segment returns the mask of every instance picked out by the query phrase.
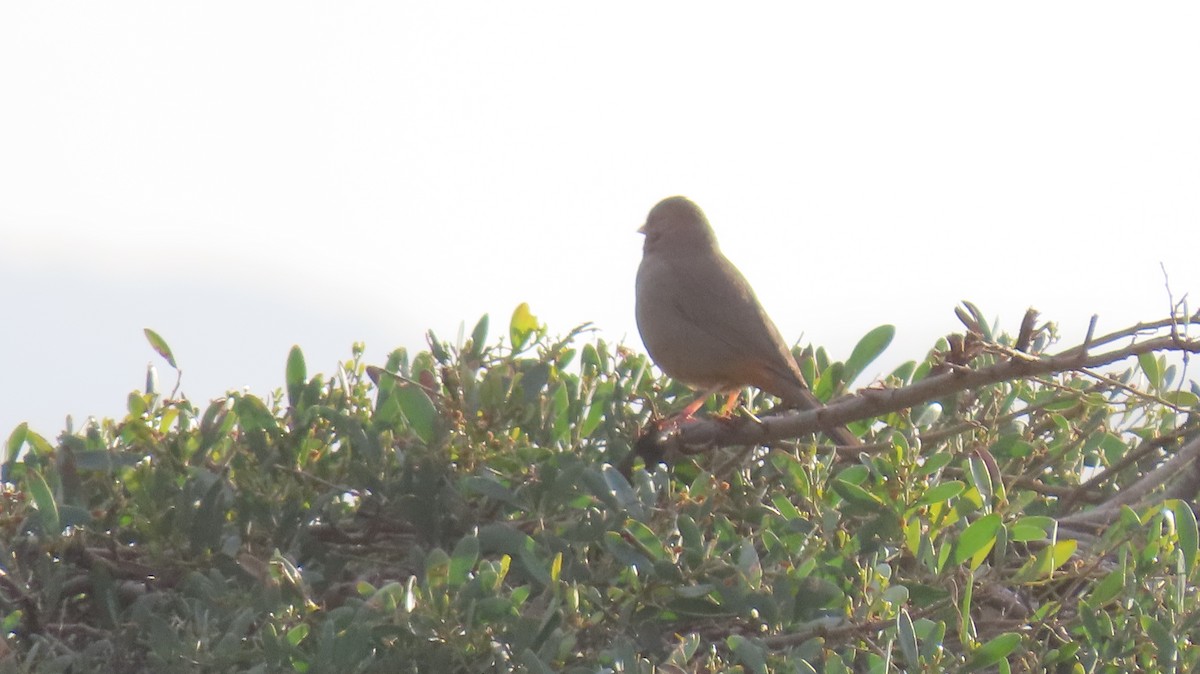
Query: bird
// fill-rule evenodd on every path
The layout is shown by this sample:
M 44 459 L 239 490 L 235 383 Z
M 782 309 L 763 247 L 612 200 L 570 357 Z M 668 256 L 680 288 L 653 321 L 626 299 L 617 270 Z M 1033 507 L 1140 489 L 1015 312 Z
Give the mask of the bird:
M 728 414 L 742 389 L 750 385 L 782 399 L 787 405 L 805 410 L 822 409 L 822 403 L 813 395 L 789 349 L 742 273 L 720 250 L 714 231 L 702 210 L 688 198 L 674 195 L 654 205 L 638 232 L 644 235 L 643 256 L 637 272 L 635 312 L 637 327 L 651 359 L 668 376 L 702 392 L 677 417 L 689 420 L 710 395 L 720 392 L 730 393 L 723 414 Z M 844 426 L 825 429 L 826 434 L 840 445 L 858 445 L 862 442 Z

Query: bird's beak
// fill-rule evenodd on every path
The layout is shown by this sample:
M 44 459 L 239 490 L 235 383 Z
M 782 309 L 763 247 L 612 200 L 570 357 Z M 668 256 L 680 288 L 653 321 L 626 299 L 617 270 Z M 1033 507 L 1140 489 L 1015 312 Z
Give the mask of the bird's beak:
M 635 231 L 640 234 L 645 234 L 646 232 L 646 226 L 647 225 L 643 224 Z

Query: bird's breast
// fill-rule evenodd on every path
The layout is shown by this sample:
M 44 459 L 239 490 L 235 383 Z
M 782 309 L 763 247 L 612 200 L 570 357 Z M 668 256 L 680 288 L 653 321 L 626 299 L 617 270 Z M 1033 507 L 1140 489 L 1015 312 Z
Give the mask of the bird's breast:
M 654 255 L 645 255 L 640 265 L 636 280 L 636 301 L 635 316 L 642 341 L 653 360 L 666 375 L 695 387 L 709 387 L 724 384 L 735 385 L 739 383 L 730 368 L 740 357 L 687 312 L 688 307 L 698 301 L 704 301 L 705 288 L 689 286 L 685 277 L 674 270 L 670 260 Z

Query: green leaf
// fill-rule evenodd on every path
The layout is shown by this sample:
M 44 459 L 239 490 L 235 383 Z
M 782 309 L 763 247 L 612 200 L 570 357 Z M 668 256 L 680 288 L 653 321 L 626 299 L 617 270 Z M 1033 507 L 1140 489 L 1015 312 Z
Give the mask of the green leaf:
M 937 485 L 926 491 L 918 500 L 916 506 L 927 505 L 947 501 L 956 497 L 964 491 L 966 486 L 963 482 L 952 480 Z
M 602 370 L 602 365 L 600 356 L 596 347 L 589 343 L 583 346 L 581 358 L 581 368 L 584 374 L 592 374 Z
M 636 520 L 629 520 L 625 527 L 625 531 L 631 539 L 637 542 L 641 551 L 656 560 L 665 560 L 668 556 L 667 551 L 655 532 L 643 523 Z
M 1011 540 L 1015 542 L 1024 542 L 1047 539 L 1056 527 L 1055 519 L 1045 516 L 1027 516 L 1019 519 L 1011 526 L 1009 532 Z
M 537 319 L 531 312 L 528 303 L 522 303 L 514 310 L 510 323 L 510 338 L 513 351 L 518 351 L 524 347 L 532 333 L 538 330 L 539 326 Z
M 447 351 L 443 343 L 436 335 L 433 330 L 427 330 L 426 337 L 427 342 L 430 347 L 430 353 L 437 362 L 443 364 L 448 363 L 450 359 L 450 355 Z
M 915 361 L 910 360 L 902 364 L 893 371 L 891 376 L 897 378 L 903 383 L 909 383 L 917 366 Z
M 1106 460 L 1110 465 L 1118 462 L 1130 449 L 1120 437 L 1112 433 L 1103 433 L 1098 439 L 1097 446 L 1102 452 Z
M 426 555 L 425 562 L 425 583 L 430 590 L 446 588 L 449 584 L 450 574 L 450 558 L 445 551 L 440 548 L 435 548 Z
M 708 596 L 713 593 L 717 586 L 710 583 L 705 583 L 698 585 L 689 585 L 677 587 L 674 590 L 676 595 L 681 598 L 694 599 Z
M 895 334 L 895 327 L 891 325 L 882 325 L 871 330 L 857 343 L 845 365 L 843 372 L 843 380 L 848 383 L 853 382 L 869 364 L 875 360 L 891 343 Z
M 487 338 L 489 326 L 489 318 L 488 314 L 484 314 L 477 323 L 472 332 L 471 339 L 471 347 L 469 355 L 472 359 L 479 359 L 482 355 Z
M 742 540 L 738 556 L 737 568 L 751 590 L 758 590 L 761 585 L 763 573 L 759 556 L 752 541 L 748 538 Z
M 1122 505 L 1119 515 L 1119 521 L 1121 525 L 1128 529 L 1136 529 L 1144 525 L 1143 521 L 1135 511 L 1127 505 Z
M 624 565 L 636 568 L 640 574 L 651 577 L 654 571 L 653 563 L 645 554 L 630 544 L 617 531 L 609 531 L 604 534 L 603 543 L 606 550 L 615 558 Z
M 1077 541 L 1072 539 L 1057 541 L 1054 545 L 1039 550 L 1033 561 L 1033 567 L 1040 578 L 1049 578 L 1054 571 L 1070 560 L 1077 547 Z
M 920 410 L 913 422 L 913 424 L 919 428 L 928 428 L 934 424 L 941 416 L 943 412 L 942 406 L 938 402 L 933 402 L 920 408 L 914 408 L 914 411 Z
M 967 458 L 973 484 L 980 495 L 985 505 L 990 505 L 993 497 L 993 482 L 985 460 L 974 454 Z
M 777 449 L 772 451 L 770 458 L 772 464 L 780 474 L 779 478 L 782 482 L 781 486 L 790 494 L 800 497 L 807 498 L 811 496 L 811 483 L 804 466 L 795 456 Z
M 462 483 L 464 490 L 482 495 L 508 504 L 518 508 L 523 508 L 511 489 L 499 481 L 494 475 L 488 474 L 481 475 L 469 475 L 464 478 Z
M 147 398 L 151 396 L 144 396 L 135 392 L 128 393 L 127 400 L 127 409 L 131 417 L 140 417 L 147 412 L 149 408 L 147 404 Z
M 278 423 L 270 410 L 262 400 L 256 396 L 250 395 L 243 395 L 238 398 L 235 404 L 235 410 L 241 422 L 242 428 L 249 431 L 260 430 L 275 434 L 278 430 Z
M 423 443 L 429 444 L 434 439 L 438 414 L 435 405 L 426 393 L 419 387 L 408 383 L 395 388 L 393 395 L 397 401 L 409 427 Z
M 1159 389 L 1161 386 L 1163 373 L 1161 363 L 1153 352 L 1142 353 L 1138 357 L 1138 362 L 1152 389 Z
M 959 537 L 955 551 L 955 563 L 960 564 L 981 554 L 986 555 L 995 543 L 997 532 L 1002 523 L 1001 518 L 998 514 L 993 513 L 985 516 L 970 524 Z M 972 564 L 972 568 L 976 568 L 982 560 L 981 558 Z
M 1177 406 L 1187 408 L 1192 408 L 1200 406 L 1200 397 L 1190 391 L 1176 390 L 1162 392 L 1161 397 L 1168 402 Z
M 613 396 L 614 382 L 606 381 L 598 384 L 592 394 L 586 414 L 580 428 L 580 438 L 589 438 L 604 419 L 606 409 Z
M 78 471 L 98 471 L 107 472 L 111 471 L 117 466 L 127 467 L 134 465 L 145 458 L 145 453 L 139 452 L 117 453 L 105 450 L 88 450 L 74 454 L 75 466 Z
M 1178 645 L 1175 637 L 1163 623 L 1150 616 L 1144 616 L 1140 618 L 1143 628 L 1158 648 L 1158 662 L 1164 666 L 1164 670 L 1173 669 L 1169 666 L 1176 661 Z
M 969 313 L 982 333 L 985 340 L 988 341 L 992 340 L 992 330 L 991 326 L 978 307 L 969 301 L 963 300 L 962 305 Z M 962 310 L 956 308 L 956 313 Z
M 792 502 L 783 494 L 776 494 L 772 499 L 772 503 L 781 516 L 788 521 L 799 520 L 803 519 L 802 515 Z
M 994 638 L 974 652 L 967 664 L 967 671 L 975 671 L 995 665 L 1006 658 L 1021 642 L 1020 634 L 1012 632 L 1006 632 Z
M 836 478 L 830 483 L 836 493 L 845 499 L 847 503 L 872 513 L 881 512 L 886 509 L 882 499 L 859 486 L 846 481 L 840 478 Z
M 470 573 L 478 561 L 480 553 L 479 539 L 474 535 L 468 535 L 459 540 L 450 558 L 448 579 L 450 587 L 455 588 L 460 587 L 467 582 Z
M 1176 532 L 1180 550 L 1185 564 L 1186 574 L 1190 577 L 1195 567 L 1200 539 L 1197 526 L 1197 520 L 1194 512 L 1188 503 L 1177 499 L 1170 499 L 1163 504 L 1174 514 Z
M 542 661 L 536 653 L 529 649 L 525 649 L 521 653 L 518 658 L 521 665 L 521 671 L 525 671 L 534 674 L 552 674 L 553 670 Z
M 286 634 L 286 641 L 293 647 L 298 646 L 307 636 L 309 632 L 309 626 L 305 623 L 301 623 L 290 629 Z
M 1125 568 L 1116 568 L 1108 574 L 1095 586 L 1087 600 L 1087 610 L 1099 610 L 1114 599 L 1125 586 Z
M 914 626 L 922 642 L 921 655 L 927 658 L 933 658 L 941 652 L 944 644 L 946 628 L 946 623 L 942 621 L 936 622 L 923 618 L 915 621 Z
M 897 629 L 900 648 L 906 662 L 913 670 L 917 669 L 919 661 L 918 641 L 911 617 L 906 609 L 902 608 L 897 616 Z
M 28 423 L 22 422 L 15 428 L 7 439 L 6 450 L 3 461 L 11 461 L 15 460 L 20 449 L 25 442 L 28 431 Z
M 943 468 L 951 462 L 955 457 L 949 452 L 944 452 L 923 458 L 923 462 L 918 466 L 914 474 L 917 477 L 924 477 L 935 473 Z
M 631 484 L 621 474 L 618 470 L 609 464 L 604 464 L 601 468 L 601 473 L 605 484 L 612 498 L 616 498 L 616 504 L 630 517 L 637 520 L 645 520 L 647 516 L 646 508 Z
M 545 363 L 534 363 L 523 371 L 519 380 L 520 387 L 523 393 L 523 399 L 526 404 L 533 404 L 538 403 L 544 389 L 549 381 L 551 373 L 551 366 Z
M 38 510 L 39 520 L 44 534 L 50 537 L 58 537 L 62 530 L 58 506 L 51 489 L 39 470 L 31 467 L 26 474 L 27 487 Z
M 567 386 L 561 384 L 556 386 L 552 399 L 552 422 L 553 436 L 556 441 L 564 443 L 569 440 L 571 428 L 571 419 L 569 415 L 570 403 Z
M 289 352 L 286 364 L 286 382 L 289 404 L 294 408 L 299 408 L 300 396 L 307 379 L 305 361 L 299 345 L 294 345 Z
M 766 657 L 767 653 L 763 646 L 752 640 L 740 635 L 734 635 L 726 638 L 726 644 L 738 662 L 744 666 L 746 670 L 758 674 L 766 674 L 768 671 Z
M 482 553 L 502 552 L 514 557 L 528 576 L 540 584 L 547 585 L 551 580 L 549 572 L 544 563 L 536 553 L 536 542 L 527 534 L 507 524 L 493 523 L 479 528 L 477 535 Z M 616 536 L 615 532 L 607 532 Z M 507 561 L 503 568 L 507 569 Z
M 223 527 L 227 520 L 228 509 L 224 483 L 220 477 L 209 473 L 198 474 L 196 486 L 200 488 L 205 480 L 210 480 L 203 496 L 195 508 L 190 535 L 190 541 L 193 554 L 198 554 L 215 549 L 219 546 Z
M 683 549 L 688 563 L 693 566 L 699 565 L 705 559 L 704 536 L 699 527 L 691 517 L 685 514 L 679 514 L 677 524 Z
M 178 368 L 170 347 L 160 335 L 149 328 L 144 328 L 144 333 L 152 348 L 162 357 L 166 360 L 171 367 L 177 370 Z
M 669 601 L 667 605 L 670 610 L 683 615 L 710 618 L 722 617 L 727 618 L 732 615 L 730 609 L 723 607 L 709 595 L 713 593 L 714 586 L 709 584 L 698 586 L 677 587 L 676 591 L 679 596 Z
M 959 604 L 959 612 L 960 620 L 958 630 L 958 640 L 966 646 L 973 645 L 977 638 L 977 632 L 972 614 L 974 584 L 974 573 L 972 572 L 963 584 Z

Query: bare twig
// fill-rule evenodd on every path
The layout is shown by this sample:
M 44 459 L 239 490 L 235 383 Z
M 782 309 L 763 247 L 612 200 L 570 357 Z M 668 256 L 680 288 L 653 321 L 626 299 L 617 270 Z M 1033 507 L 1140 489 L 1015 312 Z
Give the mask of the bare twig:
M 366 369 L 368 377 L 378 386 L 382 377 L 387 377 L 403 384 L 415 386 L 422 389 L 428 394 L 435 396 L 440 395 L 440 391 L 411 378 L 374 366 L 368 366 Z
M 1038 315 L 1037 310 L 1031 307 L 1027 311 L 1022 321 L 1014 347 L 1016 351 L 1023 352 L 1027 351 L 1032 343 Z
M 1087 340 L 1082 344 L 1066 350 L 1058 355 L 1063 356 L 1077 355 L 1081 350 L 1084 354 L 1092 348 L 1102 346 L 1123 339 L 1176 326 L 1181 322 L 1177 317 L 1173 316 L 1166 319 L 1145 323 L 1140 322 L 1132 326 L 1114 332 L 1092 340 Z M 1200 311 L 1193 315 L 1183 319 L 1182 324 L 1200 324 Z M 1094 316 L 1088 332 L 1089 338 L 1094 329 L 1096 321 Z
M 1170 402 L 1158 395 L 1151 393 L 1139 390 L 1101 373 L 1094 372 L 1087 368 L 1081 368 L 1076 371 L 1088 376 L 1104 382 L 1114 387 L 1122 390 L 1134 397 L 1151 401 L 1180 413 L 1188 414 L 1194 411 L 1190 408 L 1184 407 Z
M 361 495 L 359 490 L 349 486 L 334 483 L 297 468 L 284 466 L 276 463 L 273 467 L 278 470 L 313 482 L 334 490 L 357 497 Z

